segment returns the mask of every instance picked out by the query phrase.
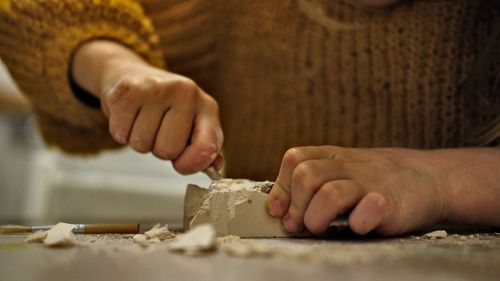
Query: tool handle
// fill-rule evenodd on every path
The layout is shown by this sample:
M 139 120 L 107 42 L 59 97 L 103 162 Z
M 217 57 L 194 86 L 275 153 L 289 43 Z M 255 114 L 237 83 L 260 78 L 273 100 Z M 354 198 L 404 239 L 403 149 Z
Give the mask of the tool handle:
M 24 226 L 18 225 L 3 225 L 5 226 L 0 226 L 0 233 L 3 234 L 9 234 L 22 233 L 29 232 L 31 231 L 31 227 Z
M 84 233 L 87 234 L 93 234 L 114 233 L 139 233 L 139 228 L 140 230 L 139 224 L 85 224 L 84 229 Z
M 212 180 L 218 180 L 223 179 L 223 176 L 217 171 L 216 170 L 213 166 L 209 166 L 209 167 L 202 171 Z

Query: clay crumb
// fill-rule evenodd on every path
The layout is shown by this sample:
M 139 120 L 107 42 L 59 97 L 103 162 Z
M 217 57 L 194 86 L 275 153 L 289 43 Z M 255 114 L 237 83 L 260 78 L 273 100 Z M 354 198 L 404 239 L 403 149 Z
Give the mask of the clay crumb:
M 143 234 L 138 234 L 134 235 L 132 239 L 133 239 L 134 242 L 139 244 L 142 245 L 146 245 L 148 244 L 147 239 L 147 237 Z
M 323 262 L 328 260 L 329 256 L 326 254 L 322 254 L 319 252 L 317 247 L 312 247 L 308 245 L 297 245 L 293 247 L 289 247 L 281 245 L 275 245 L 273 246 L 267 243 L 260 241 L 241 239 L 236 236 L 226 236 L 218 239 L 219 246 L 225 254 L 235 257 L 241 258 L 258 257 L 278 257 L 288 259 L 298 260 L 308 262 Z
M 144 235 L 145 235 L 147 239 L 152 239 L 156 238 L 161 241 L 175 237 L 175 234 L 168 229 L 168 225 L 160 226 L 160 224 L 155 224 L 157 225 L 153 226 L 150 230 L 145 232 Z
M 205 253 L 215 249 L 216 245 L 216 234 L 214 229 L 211 224 L 202 224 L 194 227 L 186 233 L 177 235 L 173 241 L 168 244 L 169 251 L 182 252 L 188 255 L 197 255 Z
M 432 239 L 439 239 L 447 237 L 448 234 L 447 233 L 445 230 L 436 230 L 438 231 L 433 231 L 425 234 L 424 237 Z
M 47 235 L 43 242 L 46 245 L 50 247 L 66 247 L 73 246 L 77 244 L 75 236 L 72 231 L 75 225 L 71 224 L 63 223 L 59 223 L 47 231 Z
M 272 255 L 272 248 L 267 245 L 248 241 L 241 239 L 237 236 L 229 235 L 231 236 L 227 236 L 218 238 L 218 242 L 222 250 L 227 254 L 231 256 L 243 258 L 253 256 L 268 256 Z
M 24 241 L 26 243 L 42 243 L 43 241 L 47 236 L 47 232 L 45 231 L 39 230 L 41 231 L 37 231 L 29 235 Z
M 169 231 L 168 226 L 169 225 L 162 226 L 159 224 L 157 224 L 143 234 L 137 234 L 132 236 L 133 241 L 143 246 L 145 246 L 149 244 L 152 244 L 159 243 L 165 240 L 171 239 L 175 237 L 174 233 Z

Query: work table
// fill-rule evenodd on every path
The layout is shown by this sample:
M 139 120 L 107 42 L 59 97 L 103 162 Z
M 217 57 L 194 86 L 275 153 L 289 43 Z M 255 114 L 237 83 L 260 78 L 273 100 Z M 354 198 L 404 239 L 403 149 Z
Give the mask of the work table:
M 302 249 L 298 254 L 289 254 L 270 256 L 233 257 L 219 248 L 215 251 L 197 256 L 190 256 L 166 251 L 161 248 L 161 243 L 143 247 L 133 242 L 130 235 L 78 235 L 79 246 L 67 248 L 48 248 L 40 244 L 27 244 L 23 242 L 27 235 L 0 235 L 0 280 L 86 280 L 218 280 L 324 280 L 500 280 L 500 234 L 498 230 L 480 231 L 457 231 L 450 230 L 445 238 L 431 238 L 418 234 L 394 238 L 367 237 L 363 238 L 343 234 L 324 239 L 249 239 L 244 241 L 264 243 L 289 250 Z M 305 248 L 310 248 L 309 252 L 303 252 Z

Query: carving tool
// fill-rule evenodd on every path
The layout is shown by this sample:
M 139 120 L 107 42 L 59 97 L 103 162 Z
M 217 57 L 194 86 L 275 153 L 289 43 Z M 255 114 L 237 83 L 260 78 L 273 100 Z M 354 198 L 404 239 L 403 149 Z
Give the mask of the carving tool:
M 93 234 L 116 233 L 139 233 L 140 228 L 139 224 L 75 224 L 73 229 L 73 233 L 78 234 Z M 25 233 L 29 232 L 33 232 L 41 230 L 44 231 L 50 230 L 54 225 L 33 226 L 9 225 L 0 226 L 0 233 L 5 234 Z
M 223 179 L 224 177 L 212 166 L 210 166 L 204 170 L 203 171 L 212 181 L 217 180 Z

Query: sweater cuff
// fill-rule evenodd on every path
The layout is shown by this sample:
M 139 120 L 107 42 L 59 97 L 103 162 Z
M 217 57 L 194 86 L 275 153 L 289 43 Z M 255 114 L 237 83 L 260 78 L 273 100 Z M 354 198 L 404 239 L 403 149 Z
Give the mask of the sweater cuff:
M 53 92 L 56 95 L 52 97 L 56 104 L 68 109 L 60 111 L 56 117 L 61 118 L 68 119 L 69 122 L 78 126 L 91 127 L 101 123 L 103 117 L 99 109 L 99 101 L 94 99 L 84 90 L 74 83 L 70 75 L 72 58 L 77 49 L 86 42 L 94 40 L 108 40 L 115 41 L 124 45 L 134 51 L 151 64 L 158 67 L 163 67 L 163 58 L 159 50 L 157 37 L 154 34 L 152 28 L 145 19 L 141 22 L 137 22 L 143 28 L 149 25 L 151 33 L 150 34 L 138 32 L 134 26 L 128 26 L 117 22 L 109 22 L 109 18 L 104 22 L 88 22 L 72 28 L 68 28 L 55 37 L 53 42 L 44 44 L 47 48 L 45 49 L 46 57 L 45 64 L 48 90 Z M 79 118 L 71 119 L 74 116 L 87 116 L 91 117 L 88 124 Z M 48 110 L 53 110 L 51 106 Z
M 0 54 L 23 93 L 31 100 L 36 113 L 43 117 L 37 119 L 52 120 L 51 122 L 40 122 L 41 132 L 53 130 L 47 124 L 65 124 L 65 130 L 73 126 L 73 131 L 87 131 L 86 137 L 92 137 L 92 132 L 107 131 L 107 121 L 95 101 L 82 96 L 80 91 L 72 83 L 69 74 L 73 53 L 85 42 L 98 39 L 113 40 L 128 47 L 154 66 L 163 67 L 163 59 L 158 43 L 158 39 L 151 22 L 143 13 L 139 3 L 135 1 L 102 0 L 98 1 L 82 0 L 48 0 L 44 1 L 11 1 L 8 10 L 2 10 L 0 20 L 0 41 L 10 43 L 0 47 Z M 56 144 L 66 140 L 58 141 L 55 136 L 50 142 Z M 81 153 L 85 153 L 87 149 L 83 145 Z

